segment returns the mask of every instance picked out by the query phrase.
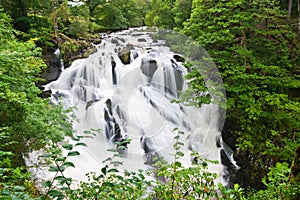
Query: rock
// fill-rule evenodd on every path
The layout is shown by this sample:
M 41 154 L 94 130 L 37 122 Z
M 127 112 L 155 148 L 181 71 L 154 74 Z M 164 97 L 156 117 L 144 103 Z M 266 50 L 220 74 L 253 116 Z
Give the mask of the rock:
M 66 97 L 64 93 L 56 91 L 57 92 L 53 94 L 53 97 L 58 100 L 59 99 L 65 97 Z
M 157 69 L 158 68 L 156 60 L 155 60 L 151 58 L 143 58 L 141 64 L 141 69 L 144 74 L 148 77 L 150 78 L 151 81 L 153 75 Z
M 142 38 L 140 38 L 136 41 L 141 42 L 147 42 L 146 39 Z
M 111 57 L 111 61 L 112 71 L 112 75 L 113 85 L 116 85 L 117 83 L 117 76 L 115 70 L 116 66 L 116 62 L 114 61 L 113 57 Z
M 132 51 L 133 59 L 135 59 L 139 56 L 137 52 L 136 51 Z
M 135 33 L 131 35 L 134 37 L 136 37 L 144 35 L 143 33 Z
M 86 107 L 85 108 L 87 111 L 89 107 L 93 105 L 91 104 L 95 104 L 94 103 L 100 100 L 96 99 L 95 100 L 91 100 L 86 103 Z
M 129 49 L 128 48 L 124 48 L 124 49 L 118 52 L 118 56 L 123 64 L 130 64 L 130 53 L 131 53 Z
M 81 58 L 85 58 L 89 56 L 91 54 L 97 51 L 96 47 L 95 49 L 95 44 L 97 44 L 101 42 L 101 37 L 100 39 L 98 35 L 91 35 L 87 38 L 71 38 L 61 33 L 59 35 L 59 42 L 58 46 L 62 53 L 65 68 L 69 67 L 73 61 Z
M 92 54 L 96 53 L 97 51 L 98 50 L 94 47 L 90 48 L 88 48 L 85 50 L 84 51 L 83 57 L 85 58 Z
M 47 98 L 51 97 L 52 92 L 50 91 L 52 90 L 43 90 L 41 94 L 39 96 L 42 98 Z
M 183 77 L 183 73 L 181 69 L 177 64 L 177 63 L 172 60 L 171 59 L 172 65 L 174 72 L 175 77 L 176 85 L 177 90 L 181 91 L 183 88 L 184 81 Z
M 46 70 L 43 73 L 42 71 L 41 77 L 45 79 L 47 83 L 57 79 L 59 76 L 61 72 L 61 62 L 59 57 L 57 56 L 52 52 L 51 53 L 43 55 L 43 59 L 47 65 L 48 66 Z
M 113 44 L 119 45 L 119 43 L 117 39 L 116 38 L 112 38 L 111 41 L 112 45 Z
M 116 37 L 118 38 L 115 39 L 117 39 L 123 43 L 125 43 L 125 39 L 123 38 Z
M 184 62 L 185 60 L 185 58 L 180 55 L 176 54 L 174 54 L 173 57 L 177 62 Z

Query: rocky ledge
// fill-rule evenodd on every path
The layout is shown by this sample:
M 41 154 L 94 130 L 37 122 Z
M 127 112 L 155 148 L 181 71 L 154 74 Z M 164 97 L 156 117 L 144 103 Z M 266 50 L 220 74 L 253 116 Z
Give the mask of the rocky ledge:
M 101 43 L 101 38 L 99 34 L 88 35 L 87 37 L 83 38 L 84 37 L 78 38 L 71 38 L 63 34 L 59 34 L 56 44 L 54 48 L 49 46 L 43 48 L 43 58 L 48 67 L 40 76 L 45 79 L 47 83 L 57 79 L 59 76 L 63 68 L 68 68 L 74 60 L 87 57 L 96 51 L 95 45 Z M 59 52 L 55 50 L 59 49 Z

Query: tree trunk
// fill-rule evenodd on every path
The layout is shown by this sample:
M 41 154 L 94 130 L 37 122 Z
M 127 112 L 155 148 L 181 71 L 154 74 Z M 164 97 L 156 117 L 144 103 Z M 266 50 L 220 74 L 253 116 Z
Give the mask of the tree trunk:
M 57 17 L 55 13 L 55 7 L 54 0 L 52 0 L 52 8 L 53 20 L 54 34 L 55 42 L 58 42 L 58 32 L 57 21 Z
M 300 146 L 296 148 L 294 159 L 292 163 L 290 177 L 290 183 L 299 183 L 300 181 Z M 299 0 L 298 1 L 299 3 Z
M 292 8 L 293 0 L 289 0 L 288 7 L 288 16 L 287 21 L 289 21 L 291 17 Z M 300 0 L 298 0 L 298 1 L 299 1 Z
M 298 8 L 298 28 L 300 31 L 300 0 L 297 0 Z

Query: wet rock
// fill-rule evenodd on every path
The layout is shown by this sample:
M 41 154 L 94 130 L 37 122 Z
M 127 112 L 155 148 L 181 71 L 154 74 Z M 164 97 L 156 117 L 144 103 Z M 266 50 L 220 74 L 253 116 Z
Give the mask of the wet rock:
M 95 49 L 95 44 L 99 44 L 101 42 L 101 38 L 98 35 L 90 36 L 87 38 L 71 38 L 65 35 L 60 33 L 59 36 L 59 42 L 58 46 L 62 53 L 65 68 L 69 67 L 73 61 L 81 58 L 85 58 L 89 56 L 91 54 L 97 51 L 96 47 Z
M 56 93 L 52 94 L 53 97 L 58 100 L 58 99 L 66 97 L 64 93 L 60 92 L 57 91 Z
M 184 62 L 185 60 L 185 58 L 180 55 L 176 54 L 174 54 L 173 57 L 177 62 Z
M 96 102 L 100 100 L 96 99 L 95 100 L 91 100 L 86 103 L 86 106 L 85 108 L 87 111 L 90 106 L 91 106 Z
M 136 41 L 141 42 L 147 42 L 146 39 L 142 38 L 140 38 Z
M 43 56 L 43 60 L 44 60 L 48 67 L 47 68 L 43 73 L 42 71 L 41 77 L 45 79 L 47 83 L 57 79 L 59 76 L 61 72 L 61 62 L 59 57 L 57 56 L 52 52 Z
M 135 33 L 131 35 L 134 37 L 145 35 L 142 33 Z
M 118 45 L 119 43 L 117 39 L 116 38 L 112 38 L 111 41 L 112 44 L 114 44 Z
M 51 97 L 52 92 L 50 91 L 52 90 L 44 90 L 46 91 L 43 90 L 41 94 L 39 96 L 42 98 L 47 98 Z
M 137 52 L 135 51 L 130 52 L 132 53 L 133 57 L 133 59 L 135 59 L 139 56 Z
M 157 63 L 157 61 L 151 58 L 143 58 L 141 64 L 141 69 L 144 74 L 148 77 L 150 78 L 150 81 L 152 79 L 153 75 L 157 69 L 158 68 Z
M 115 39 L 117 39 L 123 43 L 125 43 L 125 39 L 123 38 L 116 37 L 118 38 Z
M 111 61 L 112 71 L 112 75 L 113 85 L 116 85 L 117 83 L 117 77 L 115 69 L 116 67 L 116 62 L 115 62 L 113 57 L 111 57 Z
M 174 72 L 176 84 L 177 91 L 178 89 L 179 91 L 183 89 L 184 80 L 183 77 L 183 73 L 181 69 L 178 65 L 177 63 L 172 60 L 171 59 L 172 65 Z
M 118 56 L 123 64 L 130 64 L 130 53 L 131 53 L 129 49 L 130 48 L 124 48 L 124 49 L 118 52 Z

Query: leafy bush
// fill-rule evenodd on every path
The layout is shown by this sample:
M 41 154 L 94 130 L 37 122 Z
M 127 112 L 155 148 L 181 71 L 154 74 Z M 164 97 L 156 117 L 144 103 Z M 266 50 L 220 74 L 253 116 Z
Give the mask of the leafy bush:
M 88 181 L 82 182 L 74 188 L 70 187 L 73 183 L 72 177 L 65 177 L 63 173 L 66 167 L 75 167 L 73 163 L 67 161 L 67 157 L 79 155 L 79 152 L 73 150 L 76 145 L 86 145 L 80 141 L 81 136 L 72 139 L 76 141 L 74 145 L 67 143 L 62 145 L 62 148 L 68 151 L 65 156 L 59 155 L 55 147 L 52 152 L 43 156 L 43 157 L 51 160 L 54 165 L 50 167 L 50 171 L 57 173 L 54 178 L 44 183 L 47 189 L 43 197 L 48 197 L 58 199 L 123 199 L 201 199 L 224 199 L 224 197 L 231 197 L 231 199 L 238 199 L 243 197 L 243 191 L 236 185 L 232 190 L 222 186 L 217 186 L 214 182 L 216 175 L 207 171 L 208 161 L 201 158 L 198 154 L 194 153 L 192 155 L 195 161 L 191 167 L 184 167 L 179 160 L 184 154 L 179 150 L 183 144 L 179 140 L 182 132 L 175 130 L 179 133 L 174 137 L 175 141 L 173 146 L 175 151 L 174 155 L 174 161 L 170 163 L 165 162 L 163 158 L 159 157 L 153 158 L 154 166 L 154 170 L 144 171 L 140 170 L 136 172 L 119 169 L 123 163 L 118 159 L 123 157 L 122 152 L 127 149 L 126 145 L 130 141 L 115 142 L 116 148 L 107 150 L 114 153 L 112 157 L 110 157 L 103 161 L 104 165 L 98 173 L 92 173 L 88 174 Z M 152 177 L 156 177 L 155 181 Z
M 275 167 L 272 167 L 268 173 L 268 177 L 263 179 L 262 181 L 266 188 L 265 190 L 261 190 L 255 193 L 255 192 L 249 195 L 248 199 L 252 200 L 261 199 L 290 199 L 288 200 L 296 199 L 294 200 L 299 199 L 300 195 L 300 186 L 296 183 L 289 183 L 289 179 L 290 169 L 287 163 L 277 163 Z
M 37 193 L 30 179 L 30 175 L 26 171 L 25 164 L 23 158 L 30 151 L 43 148 L 51 142 L 55 143 L 61 141 L 67 135 L 71 135 L 73 131 L 66 113 L 62 107 L 49 104 L 49 99 L 41 99 L 39 96 L 41 92 L 35 85 L 40 80 L 39 75 L 46 66 L 40 57 L 41 53 L 41 49 L 36 47 L 33 41 L 24 42 L 17 40 L 15 36 L 18 32 L 12 28 L 11 19 L 0 10 L 0 111 L 0 194 L 6 199 L 29 199 L 31 193 Z
M 68 28 L 68 31 L 67 31 L 69 35 L 77 37 L 84 36 L 88 33 L 89 29 L 89 21 L 87 19 L 81 18 L 83 19 L 76 19 L 76 20 L 71 22 Z

